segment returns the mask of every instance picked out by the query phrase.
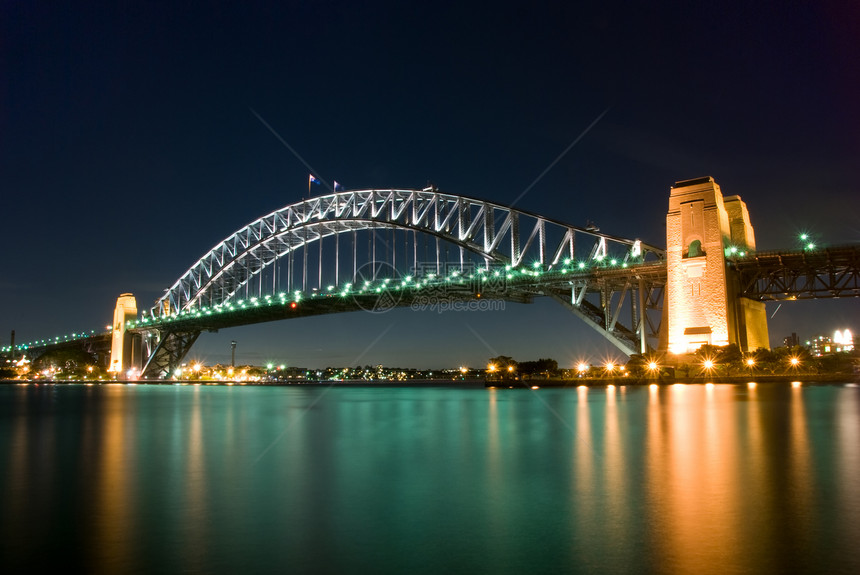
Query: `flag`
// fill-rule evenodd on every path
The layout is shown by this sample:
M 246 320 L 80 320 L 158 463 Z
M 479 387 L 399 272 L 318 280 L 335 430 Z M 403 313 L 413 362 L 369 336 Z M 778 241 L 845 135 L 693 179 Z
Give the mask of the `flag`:
M 315 177 L 314 176 L 313 174 L 309 174 L 309 185 L 312 184 L 320 185 L 320 180 Z
M 343 186 L 336 181 L 334 181 L 334 188 L 333 188 L 335 192 L 339 190 L 343 190 Z

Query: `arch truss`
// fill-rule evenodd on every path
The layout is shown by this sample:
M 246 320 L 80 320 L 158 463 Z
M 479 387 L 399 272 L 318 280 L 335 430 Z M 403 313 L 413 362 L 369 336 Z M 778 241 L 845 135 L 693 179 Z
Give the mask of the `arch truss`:
M 597 266 L 638 266 L 663 262 L 664 251 L 639 241 L 603 234 L 594 226 L 578 227 L 512 207 L 426 188 L 422 190 L 385 189 L 345 191 L 308 199 L 285 206 L 246 225 L 214 246 L 179 278 L 156 303 L 146 320 L 159 326 L 156 347 L 172 346 L 187 350 L 193 342 L 193 330 L 174 328 L 183 344 L 161 342 L 169 333 L 166 320 L 248 299 L 336 290 L 381 274 L 397 274 L 418 280 L 429 277 L 440 277 L 453 268 L 490 270 L 495 265 L 507 270 L 532 269 L 545 273 L 579 266 L 584 272 L 576 283 L 560 277 L 548 282 L 549 273 L 540 280 L 517 283 L 519 295 L 549 295 L 561 300 L 594 327 L 611 335 L 618 330 L 617 311 L 596 313 L 591 307 L 614 306 L 607 297 L 607 282 L 589 283 L 586 277 Z M 603 304 L 588 304 L 585 295 L 588 290 L 598 294 Z M 625 339 L 624 350 L 638 351 Z

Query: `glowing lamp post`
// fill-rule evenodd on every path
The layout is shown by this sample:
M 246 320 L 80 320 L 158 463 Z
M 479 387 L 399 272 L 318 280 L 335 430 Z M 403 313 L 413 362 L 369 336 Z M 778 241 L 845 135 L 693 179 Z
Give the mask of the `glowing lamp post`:
M 646 368 L 650 377 L 653 377 L 659 372 L 660 368 L 659 364 L 655 361 L 651 360 L 646 366 Z

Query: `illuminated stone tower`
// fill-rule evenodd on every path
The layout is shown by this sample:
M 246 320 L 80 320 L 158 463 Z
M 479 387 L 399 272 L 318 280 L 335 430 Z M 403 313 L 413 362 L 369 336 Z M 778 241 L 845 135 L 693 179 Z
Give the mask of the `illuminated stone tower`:
M 667 266 L 668 276 L 665 304 L 667 308 L 668 348 L 671 353 L 690 353 L 703 344 L 722 346 L 735 342 L 743 351 L 769 346 L 764 303 L 738 297 L 737 281 L 733 271 L 727 265 L 727 257 L 739 257 L 755 248 L 754 233 L 746 206 L 739 196 L 723 197 L 719 187 L 711 177 L 676 182 L 671 190 L 667 220 Z
M 132 293 L 121 294 L 117 301 L 114 314 L 112 329 L 111 356 L 108 371 L 115 373 L 122 373 L 131 365 L 133 348 L 130 335 L 126 333 L 126 322 L 135 319 L 137 315 L 136 300 Z

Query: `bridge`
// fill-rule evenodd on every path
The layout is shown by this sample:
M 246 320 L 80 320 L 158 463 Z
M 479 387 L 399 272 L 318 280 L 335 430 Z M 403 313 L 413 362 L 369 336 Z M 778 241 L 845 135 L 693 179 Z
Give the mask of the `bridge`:
M 744 349 L 767 345 L 767 329 L 762 302 L 768 300 L 860 296 L 860 258 L 856 247 L 757 254 L 747 209 L 736 195 L 725 199 L 711 177 L 676 183 L 671 193 L 666 249 L 602 232 L 593 226 L 577 227 L 545 216 L 470 197 L 442 193 L 435 188 L 344 191 L 312 198 L 278 209 L 235 231 L 196 261 L 150 309 L 139 314 L 132 294 L 120 296 L 111 331 L 19 345 L 17 351 L 35 355 L 62 345 L 85 345 L 90 350 L 111 348 L 111 370 L 139 369 L 143 378 L 170 377 L 202 332 L 268 321 L 355 311 L 379 312 L 416 303 L 492 299 L 529 303 L 538 297 L 550 297 L 627 354 L 664 350 L 682 353 L 704 343 L 738 343 Z

